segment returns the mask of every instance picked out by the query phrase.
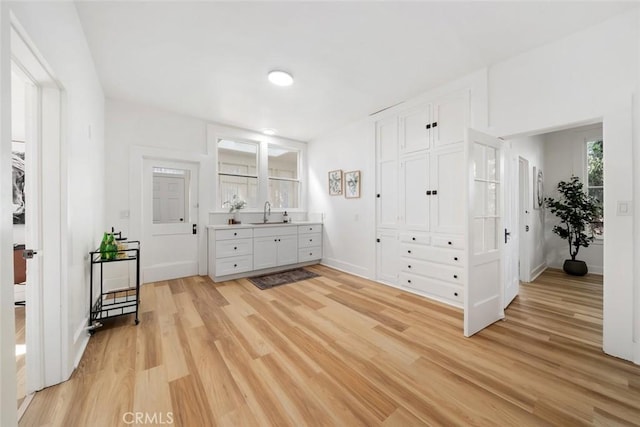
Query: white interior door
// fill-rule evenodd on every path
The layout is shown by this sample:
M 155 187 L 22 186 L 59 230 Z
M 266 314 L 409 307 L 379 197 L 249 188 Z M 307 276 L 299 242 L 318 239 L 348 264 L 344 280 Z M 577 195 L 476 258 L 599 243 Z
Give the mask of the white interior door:
M 518 195 L 519 191 L 519 160 L 510 149 L 505 151 L 504 173 L 505 203 L 504 221 L 503 225 L 504 231 L 504 275 L 505 279 L 504 296 L 504 309 L 508 306 L 519 293 L 519 257 L 520 237 Z
M 531 229 L 529 213 L 530 209 L 531 198 L 529 190 L 529 161 L 521 157 L 519 159 L 519 195 L 518 199 L 519 219 L 518 227 L 520 236 L 519 241 L 519 269 L 520 281 L 527 283 L 530 282 L 530 272 L 529 235 Z
M 198 274 L 198 212 L 199 208 L 198 193 L 198 184 L 199 166 L 196 162 L 178 161 L 150 158 L 144 158 L 143 167 L 143 210 L 142 214 L 144 234 L 141 256 L 144 283 L 190 276 Z
M 502 219 L 503 211 L 503 196 L 501 163 L 502 153 L 502 142 L 496 138 L 468 128 L 465 144 L 468 219 L 466 248 L 468 261 L 466 266 L 467 280 L 465 284 L 464 323 L 464 335 L 468 337 L 478 332 L 489 325 L 504 317 L 503 300 L 503 258 L 502 249 L 504 240 Z

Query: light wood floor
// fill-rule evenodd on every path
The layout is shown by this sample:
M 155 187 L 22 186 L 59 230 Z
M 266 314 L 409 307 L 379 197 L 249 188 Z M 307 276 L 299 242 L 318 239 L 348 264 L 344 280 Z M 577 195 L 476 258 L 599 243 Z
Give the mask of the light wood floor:
M 17 407 L 19 408 L 25 398 L 25 381 L 26 377 L 25 366 L 25 355 L 22 351 L 18 351 L 20 347 L 25 345 L 25 306 L 18 307 L 16 306 L 14 310 L 15 312 L 15 325 L 16 347 L 16 358 L 17 380 Z
M 37 393 L 20 426 L 123 426 L 126 412 L 141 412 L 167 422 L 169 411 L 176 426 L 321 426 L 506 425 L 640 425 L 640 367 L 605 355 L 600 350 L 602 290 L 597 276 L 576 280 L 555 271 L 546 272 L 536 283 L 521 286 L 521 294 L 509 307 L 506 320 L 497 323 L 468 340 L 462 336 L 462 311 L 321 266 L 311 267 L 323 277 L 260 292 L 245 279 L 214 285 L 208 278 L 195 277 L 143 286 L 141 324 L 134 327 L 132 318 L 122 318 L 94 335 L 79 366 L 70 381 Z

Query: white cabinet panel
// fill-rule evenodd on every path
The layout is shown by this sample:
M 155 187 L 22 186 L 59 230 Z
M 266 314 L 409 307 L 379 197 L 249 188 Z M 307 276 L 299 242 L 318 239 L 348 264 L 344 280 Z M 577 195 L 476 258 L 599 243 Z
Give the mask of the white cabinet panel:
M 275 267 L 277 264 L 277 237 L 271 236 L 266 237 L 257 237 L 253 239 L 254 254 L 253 255 L 253 265 L 255 270 L 266 268 Z
M 429 133 L 426 127 L 430 117 L 430 105 L 423 105 L 400 114 L 400 149 L 402 153 L 410 153 L 429 148 Z
M 321 247 L 312 247 L 310 248 L 305 248 L 299 249 L 298 258 L 298 262 L 304 262 L 321 259 L 322 255 Z
M 411 274 L 409 273 L 401 273 L 399 277 L 399 283 L 402 287 L 435 297 L 438 299 L 442 299 L 447 302 L 454 305 L 459 306 L 464 302 L 464 288 L 459 286 L 438 280 Z
M 215 245 L 215 254 L 216 258 L 220 258 L 232 256 L 245 255 L 252 253 L 253 243 L 253 239 L 239 239 L 235 240 L 225 240 L 217 241 Z
M 437 191 L 437 195 L 432 196 L 431 211 L 431 230 L 435 232 L 463 234 L 466 215 L 465 207 L 464 162 L 464 153 L 461 147 L 450 150 L 439 150 L 432 153 L 431 172 L 431 181 L 430 186 Z
M 377 235 L 377 265 L 376 272 L 377 280 L 391 284 L 396 284 L 398 276 L 399 268 L 398 239 L 396 231 L 379 231 Z
M 426 194 L 429 187 L 429 155 L 425 153 L 402 159 L 401 166 L 401 198 L 402 204 L 401 217 L 404 227 L 414 230 L 418 230 L 429 231 L 430 201 L 431 197 Z
M 465 245 L 465 241 L 463 236 L 434 236 L 432 240 L 433 246 L 451 249 L 464 249 Z
M 462 286 L 464 282 L 464 269 L 460 267 L 449 266 L 403 257 L 401 260 L 401 271 L 405 272 L 433 278 L 453 283 Z
M 423 245 L 429 245 L 431 242 L 431 237 L 429 234 L 412 231 L 406 231 L 401 233 L 400 234 L 400 241 L 402 242 L 413 243 Z
M 321 246 L 322 242 L 321 233 L 314 233 L 310 234 L 300 234 L 298 238 L 298 244 L 299 248 L 304 248 L 308 247 Z
M 249 238 L 253 237 L 253 229 L 249 228 L 236 228 L 238 229 L 218 230 L 215 231 L 215 236 L 216 240 L 240 239 L 241 238 Z
M 250 254 L 245 256 L 216 259 L 216 276 L 222 276 L 246 272 L 252 270 L 252 259 Z
M 396 160 L 398 155 L 398 121 L 397 117 L 392 117 L 376 123 L 377 156 L 379 162 L 391 160 Z
M 432 103 L 433 113 L 432 119 L 436 126 L 431 128 L 433 139 L 433 144 L 435 148 L 447 146 L 463 142 L 465 129 L 468 125 L 469 107 L 469 95 L 467 90 L 440 98 Z
M 460 251 L 443 249 L 438 247 L 419 245 L 401 242 L 400 252 L 404 258 L 412 258 L 460 267 L 464 267 L 464 252 Z
M 394 160 L 392 161 L 387 161 L 379 163 L 378 172 L 377 213 L 378 227 L 385 228 L 396 227 L 398 222 L 398 205 L 399 201 L 398 194 L 398 162 Z
M 277 266 L 287 265 L 294 264 L 298 262 L 298 235 L 290 235 L 278 237 L 277 248 Z
M 321 233 L 322 231 L 322 225 L 318 224 L 314 224 L 310 225 L 299 225 L 298 228 L 298 233 L 300 234 L 315 233 Z

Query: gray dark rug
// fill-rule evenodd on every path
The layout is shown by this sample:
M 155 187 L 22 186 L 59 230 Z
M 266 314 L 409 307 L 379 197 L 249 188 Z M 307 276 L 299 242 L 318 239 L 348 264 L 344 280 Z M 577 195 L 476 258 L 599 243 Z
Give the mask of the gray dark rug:
M 305 280 L 319 276 L 319 275 L 303 268 L 299 268 L 291 270 L 248 278 L 257 287 L 262 290 L 271 288 L 275 286 L 292 283 Z

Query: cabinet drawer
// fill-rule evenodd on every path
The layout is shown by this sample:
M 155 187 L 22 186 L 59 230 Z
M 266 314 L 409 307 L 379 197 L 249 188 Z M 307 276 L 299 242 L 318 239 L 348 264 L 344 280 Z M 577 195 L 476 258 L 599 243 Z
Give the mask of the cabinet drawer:
M 259 226 L 253 230 L 253 236 L 256 237 L 279 236 L 295 235 L 298 234 L 297 228 L 294 226 L 283 226 L 279 227 L 263 226 Z
M 223 276 L 233 274 L 240 273 L 252 270 L 252 258 L 249 254 L 245 256 L 231 257 L 227 258 L 217 259 L 216 261 L 216 265 L 215 276 Z
M 303 234 L 299 235 L 298 242 L 298 247 L 301 248 L 312 247 L 317 246 L 321 246 L 322 242 L 322 233 L 314 233 L 312 234 Z
M 322 255 L 322 247 L 310 247 L 308 248 L 300 249 L 298 256 L 298 262 L 303 262 L 321 259 Z
M 418 244 L 425 245 L 430 245 L 431 241 L 430 235 L 424 233 L 414 232 L 401 232 L 400 235 L 400 241 L 402 242 Z
M 424 246 L 405 243 L 401 243 L 401 255 L 406 258 L 412 258 L 432 262 L 462 267 L 464 264 L 464 252 L 460 251 L 443 249 L 430 246 Z
M 249 238 L 253 237 L 253 229 L 249 228 L 238 228 L 236 229 L 232 229 L 216 230 L 215 236 L 216 240 L 225 240 L 236 239 Z
M 432 239 L 433 246 L 454 249 L 464 249 L 464 238 L 457 236 L 434 236 Z
M 464 291 L 463 287 L 436 280 L 435 280 L 406 273 L 401 273 L 399 276 L 399 282 L 402 287 L 417 291 L 423 294 L 432 295 L 437 298 L 442 298 L 450 301 L 456 305 L 461 305 L 464 301 Z
M 298 228 L 298 233 L 300 234 L 313 233 L 321 233 L 322 231 L 322 224 L 312 224 L 310 225 L 299 225 Z
M 234 240 L 224 240 L 216 241 L 215 256 L 217 258 L 223 258 L 225 257 L 252 254 L 253 246 L 253 239 L 238 239 Z
M 401 263 L 401 270 L 404 272 L 428 277 L 462 285 L 464 284 L 464 270 L 461 268 L 451 267 L 438 264 L 415 260 L 415 259 L 402 258 Z

